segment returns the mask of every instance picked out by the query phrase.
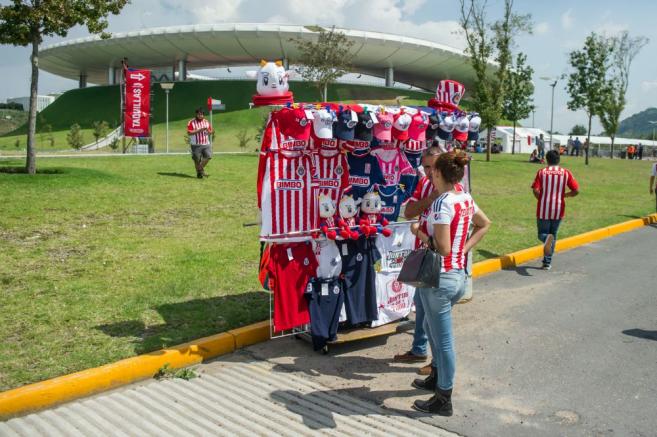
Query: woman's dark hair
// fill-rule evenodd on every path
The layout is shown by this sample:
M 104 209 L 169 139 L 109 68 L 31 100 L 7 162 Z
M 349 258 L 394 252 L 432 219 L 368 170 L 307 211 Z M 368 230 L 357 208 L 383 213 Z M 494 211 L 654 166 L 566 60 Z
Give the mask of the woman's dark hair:
M 468 164 L 469 159 L 465 152 L 453 152 L 455 151 L 441 154 L 437 159 L 434 165 L 435 170 L 438 170 L 442 175 L 446 182 L 454 184 L 462 180 L 464 173 L 464 168 Z
M 560 153 L 555 150 L 551 150 L 547 152 L 546 157 L 547 163 L 550 165 L 555 165 L 559 164 L 560 160 L 560 155 L 558 154 Z

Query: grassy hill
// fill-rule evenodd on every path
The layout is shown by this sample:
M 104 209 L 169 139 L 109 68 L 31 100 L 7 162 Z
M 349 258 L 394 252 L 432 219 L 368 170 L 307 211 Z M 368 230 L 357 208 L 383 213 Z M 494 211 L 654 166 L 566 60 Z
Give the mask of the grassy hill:
M 27 119 L 27 112 L 17 110 L 7 109 L 0 109 L 0 135 L 6 134 L 15 130 L 26 123 Z
M 93 122 L 104 120 L 114 126 L 118 125 L 120 118 L 120 98 L 118 86 L 96 86 L 83 89 L 74 89 L 65 93 L 40 113 L 38 124 L 51 124 L 54 131 L 68 130 L 72 124 L 77 123 L 83 128 L 91 128 Z M 226 112 L 246 109 L 255 91 L 255 83 L 251 81 L 199 81 L 177 83 L 169 96 L 169 121 L 188 119 L 192 117 L 195 108 L 206 105 L 206 100 L 210 95 L 226 104 Z M 334 101 L 343 101 L 358 100 L 362 101 L 383 100 L 391 100 L 400 95 L 419 102 L 425 102 L 431 97 L 429 93 L 365 85 L 335 84 L 329 87 L 329 100 Z M 164 123 L 166 115 L 165 92 L 157 84 L 153 87 L 152 108 L 153 124 Z M 316 101 L 318 97 L 317 89 L 311 84 L 303 82 L 290 82 L 290 88 L 298 102 Z M 8 135 L 24 134 L 27 127 L 23 126 Z
M 648 109 L 633 115 L 621 121 L 619 127 L 618 136 L 633 138 L 652 138 L 652 133 L 655 126 L 649 122 L 653 121 L 657 121 L 657 108 L 648 108 Z

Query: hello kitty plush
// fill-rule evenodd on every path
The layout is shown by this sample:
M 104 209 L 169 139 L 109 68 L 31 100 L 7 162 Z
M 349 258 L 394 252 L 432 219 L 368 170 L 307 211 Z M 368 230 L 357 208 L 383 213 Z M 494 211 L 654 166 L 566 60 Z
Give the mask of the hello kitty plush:
M 340 218 L 338 222 L 340 229 L 339 235 L 344 239 L 351 239 L 355 240 L 359 238 L 359 233 L 353 229 L 357 227 L 358 221 L 356 215 L 358 212 L 358 208 L 357 203 L 351 195 L 343 195 L 339 203 L 339 214 Z
M 320 221 L 320 229 L 322 234 L 329 240 L 335 240 L 337 236 L 337 231 L 331 228 L 336 228 L 337 224 L 335 219 L 336 207 L 334 202 L 331 197 L 325 194 L 320 194 L 318 198 L 318 202 Z
M 375 236 L 377 232 L 382 234 L 387 237 L 391 235 L 392 231 L 388 228 L 384 228 L 390 223 L 382 216 L 381 211 L 383 203 L 378 192 L 373 191 L 365 194 L 360 205 L 361 211 L 359 225 L 363 233 L 367 236 Z
M 261 60 L 260 65 L 260 69 L 256 71 L 247 71 L 246 76 L 257 79 L 257 95 L 253 96 L 252 100 L 255 106 L 274 105 L 283 105 L 293 102 L 293 95 L 289 90 L 288 80 L 292 72 L 285 70 L 281 61 L 269 62 Z

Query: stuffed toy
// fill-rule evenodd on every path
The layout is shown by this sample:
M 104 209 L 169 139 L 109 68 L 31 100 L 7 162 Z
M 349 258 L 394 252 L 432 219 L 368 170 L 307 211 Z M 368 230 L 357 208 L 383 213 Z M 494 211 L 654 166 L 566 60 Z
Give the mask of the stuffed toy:
M 320 222 L 319 228 L 322 234 L 329 240 L 335 240 L 337 236 L 337 232 L 334 228 L 338 227 L 335 219 L 336 209 L 335 204 L 331 197 L 325 194 L 320 194 L 318 198 L 318 202 Z M 314 237 L 318 238 L 319 234 L 315 234 Z
M 361 211 L 359 226 L 362 232 L 365 236 L 372 237 L 379 233 L 387 237 L 391 235 L 392 231 L 386 227 L 389 223 L 381 213 L 382 205 L 383 203 L 378 192 L 376 190 L 365 194 L 360 205 Z
M 343 195 L 339 203 L 339 214 L 340 218 L 338 222 L 340 229 L 339 234 L 342 239 L 351 239 L 355 240 L 359 238 L 360 234 L 353 228 L 357 228 L 358 220 L 356 216 L 358 209 L 357 203 L 351 195 Z
M 252 100 L 255 106 L 275 105 L 277 104 L 284 105 L 294 101 L 293 93 L 289 91 L 288 79 L 293 72 L 285 70 L 281 61 L 269 62 L 261 59 L 259 71 L 246 71 L 246 76 L 257 80 L 256 90 L 258 94 L 253 96 Z

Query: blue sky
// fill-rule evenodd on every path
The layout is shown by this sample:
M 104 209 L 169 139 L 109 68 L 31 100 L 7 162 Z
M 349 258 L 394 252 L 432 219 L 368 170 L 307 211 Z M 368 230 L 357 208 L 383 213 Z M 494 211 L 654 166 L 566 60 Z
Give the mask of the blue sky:
M 215 22 L 258 22 L 263 21 L 285 23 L 334 25 L 350 28 L 393 32 L 462 47 L 462 38 L 453 32 L 458 31 L 459 0 L 322 0 L 320 4 L 315 0 L 278 0 L 274 2 L 263 2 L 259 0 L 133 0 L 120 16 L 111 18 L 110 31 L 119 32 L 148 27 Z M 633 35 L 642 35 L 650 38 L 650 42 L 642 51 L 633 64 L 627 98 L 628 104 L 623 117 L 657 105 L 657 62 L 654 55 L 657 50 L 657 1 L 639 0 L 625 2 L 584 0 L 572 1 L 553 0 L 548 2 L 524 0 L 515 0 L 515 10 L 519 13 L 532 13 L 535 34 L 519 37 L 516 49 L 525 52 L 535 70 L 536 104 L 535 123 L 537 127 L 549 128 L 550 108 L 550 89 L 547 82 L 540 80 L 540 76 L 555 76 L 568 71 L 567 53 L 581 46 L 586 36 L 593 31 L 611 34 L 627 29 Z M 0 74 L 3 80 L 0 84 L 0 102 L 9 97 L 27 95 L 29 91 L 29 49 L 0 46 Z M 555 96 L 555 130 L 567 131 L 576 123 L 586 123 L 586 116 L 581 112 L 571 112 L 566 109 L 567 97 L 563 82 L 557 85 Z M 77 86 L 77 83 L 42 72 L 40 79 L 39 93 L 46 93 L 65 90 Z M 502 0 L 489 0 L 489 17 L 494 18 L 500 16 Z M 68 38 L 86 36 L 86 29 L 73 29 Z M 600 131 L 600 124 L 594 121 L 594 132 Z M 523 125 L 530 126 L 533 120 L 529 119 Z M 62 39 L 58 38 L 45 42 L 49 43 Z M 6 4 L 8 0 L 0 0 L 0 4 Z

